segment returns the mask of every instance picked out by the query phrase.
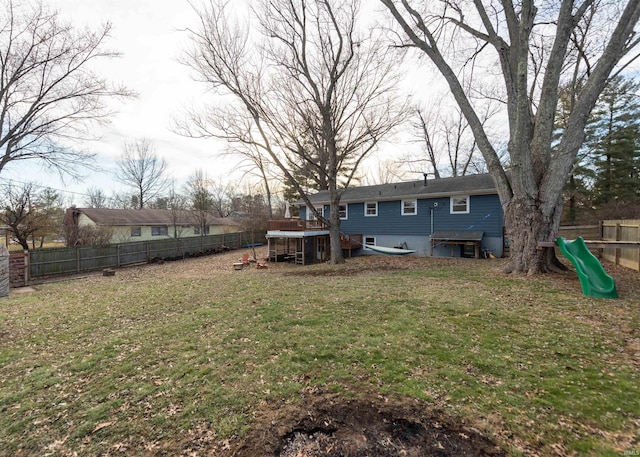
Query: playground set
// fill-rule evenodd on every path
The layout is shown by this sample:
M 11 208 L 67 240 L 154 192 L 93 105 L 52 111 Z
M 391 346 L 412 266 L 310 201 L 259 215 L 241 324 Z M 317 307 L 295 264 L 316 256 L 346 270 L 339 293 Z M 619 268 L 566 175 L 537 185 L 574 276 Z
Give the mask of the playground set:
M 557 237 L 556 243 L 565 257 L 574 265 L 581 285 L 583 294 L 587 296 L 598 298 L 618 298 L 618 295 L 614 279 L 605 271 L 602 265 L 595 255 L 590 251 L 584 239 L 579 237 L 572 241 L 568 241 L 561 237 Z

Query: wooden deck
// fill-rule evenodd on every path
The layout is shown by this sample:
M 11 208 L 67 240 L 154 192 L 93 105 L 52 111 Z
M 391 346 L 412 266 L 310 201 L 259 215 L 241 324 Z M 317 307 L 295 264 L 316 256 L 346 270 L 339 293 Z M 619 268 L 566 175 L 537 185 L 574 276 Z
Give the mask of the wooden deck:
M 358 249 L 362 248 L 363 242 L 363 234 L 341 234 L 340 238 L 341 242 L 341 249 L 344 251 L 348 251 L 348 256 L 351 257 L 353 249 Z
M 269 220 L 267 223 L 267 231 L 305 231 L 324 230 L 328 230 L 328 227 L 320 221 L 311 221 L 292 218 L 293 219 L 273 220 Z
M 305 265 L 311 263 L 328 261 L 330 248 L 329 245 L 329 235 L 324 231 L 317 231 L 317 233 L 307 230 L 299 235 L 290 232 L 298 232 L 298 230 L 291 230 L 291 226 L 283 225 L 280 227 L 286 227 L 281 234 L 273 233 L 267 237 L 268 241 L 268 257 L 270 261 L 277 262 L 294 262 L 298 264 Z M 347 251 L 350 257 L 353 250 L 362 248 L 363 238 L 363 234 L 342 234 L 340 238 L 342 250 Z
M 341 234 L 341 248 L 344 250 L 348 250 L 357 249 L 362 247 L 363 239 L 363 234 Z

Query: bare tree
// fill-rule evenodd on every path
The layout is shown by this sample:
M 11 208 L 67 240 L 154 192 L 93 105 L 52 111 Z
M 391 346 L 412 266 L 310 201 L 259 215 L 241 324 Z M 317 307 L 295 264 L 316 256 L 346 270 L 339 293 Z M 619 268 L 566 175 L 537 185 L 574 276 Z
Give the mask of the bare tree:
M 64 204 L 61 195 L 57 192 L 50 188 L 42 188 L 37 195 L 37 199 L 38 223 L 39 227 L 37 231 L 33 232 L 31 236 L 32 246 L 35 250 L 37 242 L 40 248 L 42 248 L 46 240 L 58 239 L 62 234 L 63 230 L 64 210 Z
M 188 224 L 190 221 L 190 214 L 187 208 L 188 202 L 188 198 L 184 195 L 178 192 L 175 187 L 175 182 L 172 181 L 167 197 L 167 206 L 171 216 L 172 224 L 174 228 L 174 238 L 178 238 L 182 237 L 184 229 L 186 229 Z
M 198 230 L 201 236 L 206 235 L 206 225 L 207 219 L 214 209 L 213 198 L 210 191 L 210 182 L 206 174 L 202 169 L 198 169 L 194 173 L 188 180 L 186 185 L 185 192 L 187 196 L 188 205 L 192 211 L 192 216 L 191 218 L 195 228 Z
M 230 142 L 228 148 L 220 155 L 231 156 L 235 161 L 240 160 L 235 167 L 236 171 L 241 170 L 260 179 L 266 194 L 270 217 L 273 215 L 273 194 L 272 187 L 277 174 L 272 161 L 261 150 L 256 144 L 234 140 L 227 138 Z M 234 119 L 233 123 L 237 123 L 234 128 L 238 128 L 241 122 L 247 122 L 247 118 L 243 120 L 238 119 L 232 110 L 227 111 L 221 107 L 216 107 L 215 113 L 208 110 L 203 113 L 196 110 L 191 110 L 184 119 L 178 119 L 174 120 L 173 130 L 179 134 L 194 138 L 210 138 L 220 137 L 220 133 L 230 129 L 229 124 L 230 119 Z M 243 125 L 243 129 L 251 130 L 251 125 Z
M 208 181 L 209 191 L 211 199 L 213 213 L 218 217 L 228 217 L 232 211 L 232 207 L 231 202 L 237 192 L 237 187 L 234 183 L 226 182 L 221 179 Z
M 413 128 L 417 133 L 420 139 L 424 144 L 424 151 L 426 154 L 426 161 L 423 157 L 414 160 L 419 163 L 427 162 L 435 179 L 440 179 L 440 156 L 438 152 L 438 146 L 436 142 L 437 129 L 439 120 L 434 118 L 423 109 L 418 108 L 415 113 L 416 119 L 413 124 Z
M 416 107 L 412 125 L 418 142 L 424 146 L 424 154 L 420 157 L 413 157 L 409 159 L 409 163 L 421 165 L 421 170 L 426 170 L 434 175 L 437 180 L 442 176 L 464 176 L 471 173 L 479 173 L 486 172 L 486 166 L 478 148 L 475 139 L 463 114 L 458 107 L 447 109 L 443 107 L 443 101 L 441 97 L 428 107 Z M 481 115 L 482 126 L 485 126 L 496 111 L 489 102 L 483 109 Z
M 406 174 L 407 174 L 405 165 L 405 161 L 399 161 L 387 159 L 385 160 L 379 160 L 375 162 L 375 167 L 369 169 L 369 172 L 364 176 L 362 181 L 364 185 L 370 185 L 387 184 L 400 181 L 407 179 Z
M 103 48 L 112 27 L 108 23 L 97 30 L 79 30 L 62 21 L 57 11 L 51 11 L 40 2 L 17 2 L 13 0 L 2 0 L 1 7 L 3 12 L 0 21 L 0 172 L 11 162 L 35 159 L 58 171 L 75 177 L 79 177 L 79 166 L 90 165 L 94 155 L 68 146 L 70 141 L 91 136 L 90 126 L 107 120 L 109 113 L 105 103 L 108 98 L 131 95 L 125 88 L 114 87 L 90 69 L 94 61 L 112 58 L 119 55 Z
M 531 0 L 502 0 L 499 9 L 494 2 L 478 0 L 446 0 L 430 3 L 430 11 L 408 0 L 380 0 L 400 27 L 401 46 L 415 48 L 428 57 L 446 81 L 452 94 L 468 122 L 494 180 L 505 212 L 505 225 L 510 241 L 512 259 L 506 270 L 531 274 L 553 270 L 556 260 L 552 248 L 538 249 L 538 241 L 555 240 L 562 211 L 562 191 L 584 137 L 584 129 L 589 116 L 610 75 L 634 59 L 630 52 L 640 43 L 634 29 L 640 16 L 640 1 L 617 2 L 610 8 L 594 0 L 547 2 Z M 469 91 L 462 84 L 459 75 L 480 59 L 486 59 L 488 72 L 499 69 L 504 89 L 509 132 L 509 172 L 501 160 L 485 129 Z M 555 148 L 554 121 L 561 83 L 567 80 L 581 83 L 569 85 L 575 89 L 567 126 Z M 586 27 L 585 21 L 593 21 L 596 6 L 601 9 L 601 28 Z M 477 93 L 486 79 L 475 80 Z M 599 48 L 586 48 L 587 43 L 597 43 Z M 585 36 L 585 29 L 599 36 Z
M 211 89 L 233 96 L 234 104 L 212 107 L 194 124 L 202 134 L 227 139 L 230 143 L 250 146 L 284 174 L 286 180 L 296 188 L 309 209 L 329 224 L 331 236 L 331 261 L 338 264 L 344 261 L 340 244 L 339 205 L 343 190 L 350 182 L 363 159 L 375 149 L 379 141 L 405 118 L 405 107 L 395 90 L 398 79 L 398 57 L 387 48 L 380 46 L 376 36 L 363 34 L 359 22 L 359 1 L 341 2 L 330 0 L 315 0 L 308 2 L 293 2 L 285 0 L 262 1 L 253 15 L 261 27 L 262 39 L 256 48 L 249 37 L 249 28 L 233 22 L 229 16 L 224 2 L 212 0 L 199 12 L 200 28 L 191 32 L 193 45 L 183 59 Z M 330 190 L 331 208 L 329 218 L 322 217 L 309 201 L 306 191 L 296 178 L 301 170 L 318 178 L 319 187 Z
M 0 190 L 1 194 L 0 203 L 3 207 L 0 211 L 0 224 L 8 226 L 13 237 L 25 250 L 29 250 L 29 240 L 35 249 L 35 238 L 40 238 L 40 246 L 42 246 L 45 236 L 55 233 L 62 228 L 62 222 L 63 214 L 59 195 L 49 189 L 45 189 L 39 192 L 34 183 L 27 183 L 20 185 L 5 183 Z
M 272 182 L 274 177 L 273 168 L 271 161 L 261 153 L 259 149 L 254 146 L 237 149 L 231 152 L 242 153 L 253 166 L 250 174 L 257 176 L 260 180 L 266 196 L 269 219 L 273 217 L 273 197 Z
M 263 186 L 259 185 L 254 185 L 247 183 L 241 192 L 233 198 L 232 205 L 234 213 L 238 215 L 237 219 L 245 236 L 245 240 L 252 252 L 253 258 L 257 260 L 256 243 L 264 237 L 257 234 L 264 234 L 267 229 L 267 221 L 269 217 L 269 211 L 264 197 L 261 192 Z
M 109 199 L 102 189 L 95 187 L 91 187 L 86 190 L 86 196 L 84 204 L 90 208 L 109 208 Z
M 135 191 L 134 197 L 137 204 L 137 208 L 142 209 L 155 198 L 167 189 L 169 182 L 166 176 L 167 162 L 156 155 L 154 148 L 150 141 L 146 139 L 140 139 L 130 143 L 125 143 L 124 147 L 124 151 L 118 163 L 118 170 L 116 173 L 116 179 L 122 183 L 133 188 Z
M 104 226 L 99 226 L 85 225 L 79 226 L 68 221 L 64 228 L 66 243 L 67 247 L 80 246 L 96 246 L 105 245 L 111 243 L 113 237 L 114 231 L 112 227 Z
M 137 198 L 136 196 L 135 202 L 132 201 L 132 197 L 130 194 L 116 191 L 113 191 L 109 200 L 111 208 L 122 209 L 134 209 L 138 208 Z M 136 203 L 134 206 L 133 203 Z

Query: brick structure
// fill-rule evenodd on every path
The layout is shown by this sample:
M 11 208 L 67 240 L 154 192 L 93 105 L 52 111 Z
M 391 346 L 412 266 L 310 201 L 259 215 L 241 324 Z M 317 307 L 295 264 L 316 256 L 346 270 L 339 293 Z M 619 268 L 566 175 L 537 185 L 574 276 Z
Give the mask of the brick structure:
M 28 253 L 11 253 L 9 259 L 9 283 L 10 287 L 22 287 L 27 285 L 29 281 L 28 266 Z

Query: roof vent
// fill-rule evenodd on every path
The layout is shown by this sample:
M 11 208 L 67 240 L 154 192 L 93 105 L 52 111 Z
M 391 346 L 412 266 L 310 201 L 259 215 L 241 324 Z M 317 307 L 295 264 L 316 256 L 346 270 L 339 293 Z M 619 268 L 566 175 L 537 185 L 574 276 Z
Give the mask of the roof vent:
M 427 186 L 427 181 L 428 173 L 423 173 L 423 178 L 424 180 L 423 185 L 426 186 Z

